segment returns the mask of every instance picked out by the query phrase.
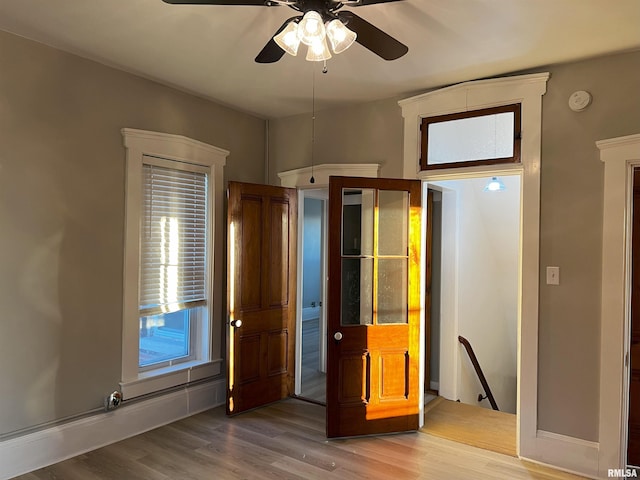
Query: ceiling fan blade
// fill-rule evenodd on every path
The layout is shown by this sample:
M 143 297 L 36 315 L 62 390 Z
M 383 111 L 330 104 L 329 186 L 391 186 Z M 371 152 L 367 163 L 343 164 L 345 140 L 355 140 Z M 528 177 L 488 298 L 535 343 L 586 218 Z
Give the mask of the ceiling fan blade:
M 273 37 L 282 32 L 291 21 L 301 18 L 300 15 L 287 19 L 271 38 L 256 57 L 254 62 L 261 63 L 274 63 L 281 59 L 286 52 L 279 46 L 278 46 Z
M 218 5 L 241 6 L 269 6 L 270 1 L 260 0 L 243 0 L 245 1 L 237 0 L 163 0 L 165 3 L 181 5 L 185 4 L 196 5 Z
M 338 13 L 339 18 L 345 21 L 348 28 L 357 34 L 356 42 L 360 44 L 385 60 L 394 60 L 403 56 L 408 52 L 408 47 L 362 18 L 352 12 L 346 11 Z
M 356 7 L 377 4 L 382 3 L 386 3 L 400 1 L 405 1 L 403 0 L 356 0 L 352 3 L 348 1 L 344 1 L 342 2 L 345 6 L 350 7 Z

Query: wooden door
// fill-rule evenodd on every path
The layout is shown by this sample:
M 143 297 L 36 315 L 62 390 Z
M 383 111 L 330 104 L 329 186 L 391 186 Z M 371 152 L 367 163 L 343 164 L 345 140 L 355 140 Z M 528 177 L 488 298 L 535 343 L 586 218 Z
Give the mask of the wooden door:
M 228 295 L 229 321 L 227 327 L 227 414 L 235 414 L 279 400 L 294 392 L 295 345 L 295 304 L 297 229 L 297 201 L 296 190 L 270 186 L 230 182 L 228 194 Z
M 419 425 L 419 362 L 421 190 L 419 181 L 341 177 L 331 177 L 329 191 L 329 270 L 327 388 L 327 437 L 338 437 L 418 430 Z
M 640 169 L 635 169 L 633 183 L 632 252 L 632 288 L 631 311 L 630 358 L 630 380 L 629 403 L 628 434 L 627 461 L 628 465 L 640 466 Z

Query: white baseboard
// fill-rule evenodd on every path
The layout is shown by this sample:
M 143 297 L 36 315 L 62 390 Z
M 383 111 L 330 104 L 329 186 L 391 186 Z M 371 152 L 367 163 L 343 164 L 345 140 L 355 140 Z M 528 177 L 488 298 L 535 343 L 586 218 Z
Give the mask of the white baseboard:
M 567 472 L 595 479 L 599 478 L 598 473 L 599 443 L 580 439 L 551 432 L 538 430 L 534 444 L 535 451 L 526 456 L 521 456 L 522 459 L 549 466 Z
M 214 381 L 197 385 L 129 405 L 125 403 L 121 408 L 53 427 L 0 442 L 0 480 L 5 480 L 67 459 L 170 423 L 225 403 L 226 392 L 224 378 Z

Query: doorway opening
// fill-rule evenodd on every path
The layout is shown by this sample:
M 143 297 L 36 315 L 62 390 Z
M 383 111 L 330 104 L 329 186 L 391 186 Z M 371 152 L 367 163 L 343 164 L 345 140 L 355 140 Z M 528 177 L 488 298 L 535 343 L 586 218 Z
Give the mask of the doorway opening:
M 515 455 L 516 429 L 519 307 L 521 234 L 521 174 L 499 176 L 505 188 L 494 192 L 485 188 L 495 175 L 486 174 L 469 178 L 429 181 L 424 184 L 432 201 L 431 232 L 426 239 L 431 279 L 426 297 L 428 344 L 425 377 L 430 382 L 425 385 L 426 392 L 440 396 L 425 417 L 425 428 L 457 441 L 465 437 L 468 443 L 474 436 L 464 431 L 473 415 L 476 421 L 495 425 Z M 459 337 L 467 339 L 471 345 L 501 414 L 495 414 L 476 370 Z M 447 405 L 447 402 L 460 402 L 463 406 Z M 483 443 L 475 443 L 482 448 L 488 448 Z M 434 399 L 434 395 L 427 395 L 427 399 Z
M 326 298 L 326 255 L 327 205 L 328 189 L 299 190 L 299 208 L 301 232 L 299 238 L 301 247 L 299 259 L 299 269 L 302 287 L 298 295 L 301 308 L 298 332 L 299 336 L 296 343 L 298 364 L 296 374 L 299 378 L 296 383 L 296 396 L 324 405 L 326 401 L 326 316 L 325 312 Z

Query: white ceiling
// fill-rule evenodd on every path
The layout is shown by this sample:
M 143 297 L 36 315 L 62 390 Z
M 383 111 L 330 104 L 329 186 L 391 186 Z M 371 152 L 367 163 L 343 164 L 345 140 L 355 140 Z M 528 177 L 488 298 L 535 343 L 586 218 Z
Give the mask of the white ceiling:
M 287 55 L 275 64 L 256 64 L 253 59 L 281 24 L 297 12 L 283 7 L 169 5 L 159 0 L 0 0 L 0 29 L 10 32 L 134 73 L 266 118 L 275 118 L 311 111 L 312 75 L 316 77 L 316 110 L 340 104 L 411 95 L 434 87 L 615 52 L 640 48 L 640 0 L 408 0 L 350 9 L 407 45 L 410 52 L 398 60 L 387 62 L 357 44 L 328 62 L 329 73 L 322 75 L 320 65 Z

